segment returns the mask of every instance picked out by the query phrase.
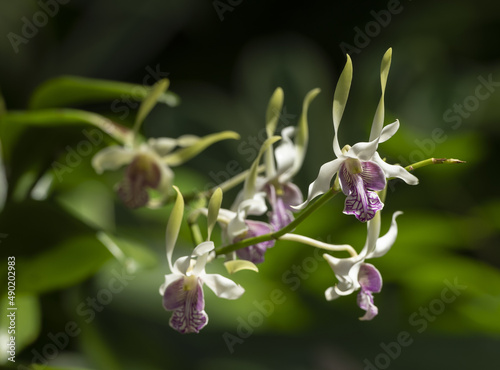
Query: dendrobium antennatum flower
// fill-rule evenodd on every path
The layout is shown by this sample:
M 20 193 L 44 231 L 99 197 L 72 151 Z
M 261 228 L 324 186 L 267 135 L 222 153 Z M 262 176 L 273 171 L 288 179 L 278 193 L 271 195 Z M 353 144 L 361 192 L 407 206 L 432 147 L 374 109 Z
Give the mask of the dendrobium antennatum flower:
M 328 288 L 325 292 L 325 296 L 327 300 L 333 300 L 341 296 L 348 295 L 357 290 L 359 290 L 357 302 L 359 307 L 366 311 L 365 315 L 359 319 L 364 320 L 370 320 L 378 314 L 378 308 L 374 305 L 373 294 L 380 292 L 382 285 L 382 278 L 380 272 L 371 264 L 365 262 L 365 260 L 382 256 L 386 254 L 395 242 L 397 235 L 397 227 L 396 218 L 403 212 L 395 212 L 392 217 L 392 222 L 389 231 L 383 236 L 379 238 L 380 230 L 380 213 L 367 223 L 367 238 L 364 246 L 361 252 L 357 256 L 348 258 L 337 258 L 327 254 L 323 255 L 331 267 L 334 272 L 338 282 L 335 286 Z
M 239 298 L 244 292 L 243 288 L 229 279 L 218 274 L 209 274 L 205 273 L 205 267 L 210 257 L 210 253 L 214 250 L 214 243 L 210 241 L 203 242 L 196 247 L 190 256 L 181 257 L 172 265 L 172 256 L 182 219 L 184 206 L 182 196 L 176 187 L 175 190 L 179 193 L 167 226 L 167 259 L 171 273 L 165 276 L 165 283 L 161 285 L 159 292 L 163 297 L 163 305 L 166 310 L 173 311 L 169 324 L 174 329 L 181 333 L 198 333 L 208 322 L 208 317 L 204 309 L 205 307 L 203 285 L 207 285 L 218 297 L 233 300 Z M 209 228 L 209 238 L 214 221 L 208 221 L 212 224 Z
M 304 160 L 308 142 L 308 131 L 307 114 L 310 103 L 319 93 L 320 89 L 312 89 L 304 99 L 302 111 L 297 127 L 286 127 L 281 132 L 282 140 L 276 148 L 269 147 L 265 152 L 265 176 L 256 176 L 253 187 L 255 192 L 264 192 L 272 210 L 268 213 L 270 223 L 275 230 L 279 230 L 293 221 L 293 207 L 303 202 L 302 191 L 291 181 L 300 169 Z M 283 92 L 282 88 L 277 88 L 270 99 L 266 116 L 266 131 L 269 139 L 274 135 L 283 105 Z
M 383 205 L 376 192 L 385 189 L 387 178 L 399 178 L 409 184 L 414 185 L 418 184 L 418 179 L 401 166 L 386 163 L 377 152 L 378 144 L 386 141 L 396 133 L 399 127 L 399 120 L 383 127 L 384 113 L 384 92 L 391 59 L 391 49 L 389 49 L 383 59 L 381 71 L 382 96 L 379 103 L 372 126 L 369 142 L 360 142 L 352 146 L 346 145 L 342 150 L 338 140 L 338 131 L 342 115 L 346 104 L 352 78 L 352 64 L 349 56 L 336 88 L 333 105 L 333 123 L 334 129 L 333 150 L 337 158 L 322 165 L 317 178 L 309 187 L 307 201 L 295 208 L 302 209 L 316 196 L 326 193 L 331 187 L 332 178 L 337 174 L 342 192 L 346 195 L 344 214 L 352 214 L 362 222 L 370 221 L 374 216 L 376 212 L 382 209 Z
M 108 170 L 116 170 L 123 166 L 128 164 L 124 178 L 117 186 L 117 193 L 127 207 L 136 208 L 147 205 L 152 206 L 158 206 L 165 200 L 172 185 L 174 174 L 170 167 L 180 165 L 196 155 L 210 145 L 218 141 L 226 139 L 238 139 L 239 135 L 231 131 L 227 131 L 209 135 L 201 138 L 193 135 L 184 135 L 177 139 L 169 138 L 150 138 L 146 143 L 138 143 L 138 131 L 147 115 L 155 105 L 158 98 L 168 87 L 169 81 L 165 79 L 158 82 L 152 89 L 141 105 L 137 114 L 134 129 L 127 138 L 123 146 L 111 146 L 100 151 L 92 158 L 92 165 L 98 174 Z M 160 196 L 156 201 L 150 201 L 147 189 L 157 190 Z M 174 151 L 176 147 L 180 148 Z

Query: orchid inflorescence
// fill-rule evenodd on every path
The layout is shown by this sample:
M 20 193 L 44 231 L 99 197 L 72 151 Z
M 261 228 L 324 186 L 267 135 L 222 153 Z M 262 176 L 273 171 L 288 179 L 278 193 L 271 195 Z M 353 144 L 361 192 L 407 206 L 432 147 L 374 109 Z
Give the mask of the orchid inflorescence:
M 219 257 L 225 258 L 225 266 L 229 274 L 244 270 L 259 271 L 256 265 L 264 263 L 266 252 L 281 240 L 293 241 L 325 250 L 324 256 L 338 282 L 325 290 L 325 299 L 330 300 L 358 291 L 358 306 L 365 312 L 360 320 L 371 320 L 379 313 L 372 294 L 381 292 L 382 278 L 376 267 L 365 261 L 386 255 L 395 242 L 398 230 L 396 220 L 402 212 L 394 212 L 388 233 L 380 237 L 382 213 L 388 180 L 398 178 L 411 185 L 418 185 L 418 179 L 402 166 L 388 163 L 377 153 L 378 145 L 390 139 L 399 128 L 399 120 L 384 126 L 384 96 L 392 55 L 390 48 L 384 55 L 381 66 L 381 97 L 377 107 L 368 141 L 340 147 L 338 136 L 339 127 L 347 101 L 352 79 L 352 63 L 349 55 L 336 87 L 333 103 L 333 126 L 334 130 L 333 151 L 336 158 L 321 165 L 317 178 L 311 183 L 305 201 L 300 188 L 292 182 L 303 164 L 308 142 L 308 122 L 307 117 L 309 106 L 320 91 L 316 88 L 306 95 L 297 127 L 285 127 L 278 137 L 275 132 L 283 105 L 283 91 L 278 87 L 271 97 L 266 116 L 266 139 L 248 171 L 227 181 L 211 191 L 199 193 L 195 198 L 197 207 L 191 207 L 187 218 L 196 246 L 189 255 L 180 257 L 173 263 L 173 254 L 183 219 L 185 196 L 173 183 L 174 173 L 171 167 L 182 164 L 218 140 L 239 138 L 235 132 L 224 132 L 201 138 L 189 135 L 177 139 L 161 138 L 140 142 L 138 130 L 144 118 L 154 105 L 149 98 L 141 106 L 133 133 L 123 146 L 112 146 L 104 149 L 93 158 L 93 165 L 98 173 L 128 165 L 124 179 L 117 187 L 117 192 L 125 204 L 132 208 L 144 206 L 157 207 L 171 200 L 175 202 L 166 228 L 166 256 L 170 271 L 160 289 L 164 308 L 172 313 L 169 325 L 180 333 L 198 333 L 208 322 L 205 306 L 203 287 L 207 286 L 220 298 L 237 300 L 244 292 L 244 288 L 222 275 L 206 273 L 205 268 Z M 368 227 L 366 241 L 360 252 L 348 244 L 331 244 L 291 232 L 331 197 L 341 193 L 345 195 L 344 214 L 353 216 Z M 229 209 L 221 208 L 223 192 L 243 183 L 243 186 Z M 220 227 L 223 245 L 217 248 L 210 239 L 216 224 Z M 202 238 L 197 222 L 200 216 L 206 217 L 208 229 L 206 239 Z M 168 81 L 164 80 L 152 89 L 151 96 L 156 97 L 167 89 Z M 347 252 L 351 257 L 336 257 L 335 252 Z M 150 199 L 151 190 L 156 191 L 156 199 Z M 407 167 L 413 169 L 432 162 Z

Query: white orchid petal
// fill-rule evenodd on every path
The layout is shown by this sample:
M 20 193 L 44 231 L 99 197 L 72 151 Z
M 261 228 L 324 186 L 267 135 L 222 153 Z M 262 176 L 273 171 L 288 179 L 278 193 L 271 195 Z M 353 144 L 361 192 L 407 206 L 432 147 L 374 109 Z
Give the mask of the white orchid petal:
M 369 258 L 375 258 L 380 257 L 386 254 L 390 249 L 395 242 L 397 237 L 398 231 L 397 223 L 396 222 L 396 218 L 404 212 L 398 211 L 393 214 L 392 219 L 391 225 L 388 232 L 377 240 L 375 250 L 366 257 Z
M 191 264 L 191 260 L 190 256 L 183 256 L 179 258 L 175 261 L 175 262 L 171 268 L 172 273 L 179 275 L 186 276 L 186 273 Z
M 341 163 L 344 161 L 344 157 L 342 157 L 326 163 L 321 166 L 317 179 L 309 185 L 308 196 L 306 201 L 300 205 L 291 207 L 297 210 L 301 210 L 306 207 L 309 202 L 314 198 L 319 195 L 326 193 L 330 189 L 331 185 L 331 181 L 334 176 L 337 172 L 339 168 Z
M 369 142 L 360 142 L 353 145 L 345 155 L 346 156 L 352 158 L 356 158 L 363 161 L 369 161 L 373 156 L 376 152 L 378 145 L 378 137 L 376 140 Z
M 418 178 L 407 171 L 406 169 L 399 165 L 395 165 L 389 164 L 381 159 L 380 155 L 377 153 L 375 153 L 372 160 L 380 166 L 384 172 L 387 178 L 400 178 L 408 184 L 413 185 L 417 185 L 419 182 Z
M 325 293 L 325 297 L 327 301 L 330 301 L 335 299 L 339 297 L 340 297 L 340 295 L 336 293 L 334 287 L 330 287 L 326 289 Z
M 354 257 L 338 259 L 328 254 L 324 254 L 323 256 L 327 261 L 332 269 L 338 281 L 334 288 L 336 293 L 339 295 L 347 295 L 358 289 L 359 289 L 358 274 L 360 266 L 364 259 L 361 255 Z
M 172 151 L 177 145 L 177 140 L 172 138 L 169 138 L 164 137 L 160 138 L 152 138 L 148 139 L 147 145 L 157 154 L 161 157 L 164 156 Z
M 233 281 L 229 279 L 218 274 L 205 274 L 202 278 L 204 282 L 218 297 L 231 300 L 238 299 L 245 292 L 244 288 L 237 284 Z
M 296 160 L 297 153 L 296 148 L 290 137 L 294 134 L 295 128 L 293 127 L 287 127 L 282 130 L 282 140 L 275 150 L 274 153 L 277 165 L 277 174 L 282 181 L 286 182 L 291 178 L 291 174 L 286 174 L 293 169 L 294 163 Z M 285 179 L 281 179 L 282 176 Z
M 214 243 L 211 241 L 206 241 L 201 243 L 193 250 L 192 255 L 193 256 L 198 256 L 198 257 L 209 253 L 211 251 L 215 249 Z
M 103 149 L 94 155 L 92 159 L 92 165 L 96 172 L 99 174 L 106 170 L 115 170 L 132 161 L 136 153 L 133 149 L 119 146 L 111 146 Z
M 385 142 L 386 141 L 390 139 L 398 130 L 400 126 L 399 120 L 396 120 L 396 121 L 392 123 L 385 126 L 382 130 L 379 137 L 379 143 Z

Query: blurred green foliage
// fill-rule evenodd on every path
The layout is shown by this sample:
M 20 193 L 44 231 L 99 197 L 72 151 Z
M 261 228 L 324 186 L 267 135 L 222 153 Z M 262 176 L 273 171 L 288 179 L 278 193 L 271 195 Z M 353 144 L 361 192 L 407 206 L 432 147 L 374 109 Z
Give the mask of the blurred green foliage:
M 57 124 L 49 119 L 37 126 L 0 122 L 0 138 L 8 190 L 0 221 L 2 272 L 9 256 L 16 256 L 17 364 L 29 364 L 40 355 L 51 354 L 54 334 L 69 338 L 51 361 L 32 368 L 41 369 L 362 369 L 384 352 L 380 344 L 394 342 L 403 330 L 409 333 L 413 342 L 389 363 L 393 369 L 471 369 L 496 369 L 500 330 L 500 200 L 495 149 L 499 147 L 500 92 L 493 83 L 486 98 L 476 95 L 482 78 L 500 82 L 500 50 L 496 39 L 500 28 L 500 14 L 494 1 L 401 2 L 402 9 L 357 53 L 353 51 L 354 79 L 343 121 L 340 142 L 352 144 L 367 139 L 380 94 L 379 71 L 381 58 L 387 47 L 393 47 L 393 59 L 386 92 L 386 124 L 397 117 L 402 125 L 394 139 L 380 145 L 380 152 L 392 163 L 406 164 L 429 157 L 451 157 L 468 161 L 466 165 L 426 167 L 417 171 L 421 183 L 414 188 L 394 180 L 389 187 L 381 231 L 387 230 L 391 213 L 401 209 L 398 241 L 385 257 L 374 261 L 384 277 L 384 289 L 374 297 L 381 314 L 371 322 L 359 322 L 355 295 L 326 303 L 323 291 L 336 281 L 330 268 L 307 247 L 282 241 L 267 253 L 259 274 L 247 271 L 233 276 L 247 291 L 239 301 L 220 300 L 206 290 L 206 310 L 211 322 L 200 334 L 182 336 L 168 327 L 169 314 L 163 310 L 158 289 L 168 271 L 165 256 L 165 228 L 170 208 L 131 211 L 123 207 L 112 190 L 123 174 L 119 172 L 96 175 L 89 163 L 94 153 L 117 140 L 107 135 L 73 166 L 68 153 L 88 138 L 82 130 L 93 127 L 82 121 Z M 72 1 L 60 6 L 56 15 L 15 53 L 7 36 L 11 31 L 22 36 L 24 21 L 41 10 L 34 0 L 0 5 L 0 85 L 7 110 L 62 107 L 86 110 L 132 128 L 140 96 L 133 96 L 131 88 L 148 86 L 168 74 L 172 90 L 183 100 L 176 108 L 166 105 L 177 95 L 170 95 L 148 115 L 142 131 L 146 137 L 202 135 L 228 130 L 238 131 L 242 140 L 221 142 L 176 170 L 175 184 L 185 192 L 204 189 L 248 168 L 265 136 L 265 116 L 268 99 L 278 85 L 284 89 L 284 110 L 278 127 L 297 123 L 305 93 L 318 86 L 322 91 L 309 108 L 309 148 L 305 163 L 295 182 L 303 189 L 316 177 L 319 166 L 332 158 L 331 108 L 333 89 L 345 60 L 340 43 L 355 44 L 356 27 L 363 31 L 388 5 L 387 1 L 318 2 L 297 6 L 282 2 L 242 2 L 220 20 L 211 1 Z M 296 231 L 334 243 L 349 243 L 359 250 L 365 239 L 365 227 L 342 215 L 342 197 L 336 197 Z M 63 80 L 64 89 L 45 90 L 45 97 L 32 100 L 36 89 L 42 82 L 65 75 L 121 81 L 113 89 L 97 94 Z M 444 288 L 455 281 L 467 287 L 440 311 Z M 258 306 L 280 291 L 285 302 L 274 305 L 269 318 L 259 314 Z M 249 335 L 228 349 L 223 333 L 238 336 L 244 325 L 250 325 Z M 176 255 L 193 247 L 187 228 L 182 229 Z M 61 179 L 55 175 L 54 162 L 70 166 Z M 1 273 L 0 282 L 4 311 L 6 274 Z M 237 191 L 224 194 L 223 206 L 228 207 Z M 121 291 L 112 293 L 110 285 L 119 275 Z M 68 335 L 67 323 L 77 324 L 79 335 Z M 224 272 L 222 264 L 214 264 L 210 272 Z M 425 320 L 424 309 L 436 313 Z M 1 316 L 3 344 L 5 314 Z M 3 346 L 0 360 L 7 364 Z

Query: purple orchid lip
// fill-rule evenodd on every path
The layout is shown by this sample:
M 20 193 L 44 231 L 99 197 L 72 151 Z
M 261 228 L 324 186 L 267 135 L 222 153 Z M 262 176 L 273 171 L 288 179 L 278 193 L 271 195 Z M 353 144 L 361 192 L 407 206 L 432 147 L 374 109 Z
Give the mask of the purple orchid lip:
M 247 260 L 255 264 L 264 263 L 264 256 L 267 249 L 274 246 L 275 240 L 271 240 L 263 242 L 244 248 L 240 249 L 236 251 L 237 256 L 241 259 Z M 266 223 L 258 221 L 246 220 L 245 222 L 248 227 L 248 231 L 245 235 L 245 239 L 266 234 L 274 231 L 273 227 Z M 237 238 L 233 241 L 236 242 L 244 238 Z
M 208 317 L 204 310 L 204 295 L 201 281 L 195 276 L 186 276 L 179 279 L 170 284 L 165 290 L 163 297 L 163 305 L 166 310 L 173 312 L 170 322 L 170 326 L 181 333 L 197 333 L 208 323 Z
M 279 195 L 274 185 L 268 184 L 265 189 L 269 202 L 271 205 L 272 211 L 268 213 L 269 221 L 275 230 L 279 230 L 285 227 L 293 221 L 294 219 L 292 206 L 302 203 L 303 198 L 299 188 L 293 183 L 288 182 L 279 186 Z
M 117 191 L 118 195 L 126 206 L 133 209 L 145 206 L 149 200 L 149 196 L 146 189 L 149 188 L 155 189 L 159 186 L 161 178 L 161 170 L 152 158 L 143 154 L 138 154 L 127 167 L 123 181 L 119 185 Z
M 340 165 L 339 172 L 339 179 L 342 190 L 346 196 L 344 214 L 353 214 L 359 221 L 364 222 L 371 220 L 374 216 L 376 212 L 382 209 L 383 205 L 375 191 L 379 191 L 384 189 L 386 185 L 386 180 L 383 170 L 376 163 L 368 161 L 360 161 L 354 158 L 348 158 Z
M 361 289 L 358 295 L 357 301 L 360 308 L 366 311 L 365 315 L 359 319 L 363 320 L 372 320 L 378 313 L 378 308 L 374 305 L 373 293 L 380 293 L 382 286 L 382 278 L 380 272 L 372 265 L 364 262 L 360 267 L 358 275 L 358 279 Z

